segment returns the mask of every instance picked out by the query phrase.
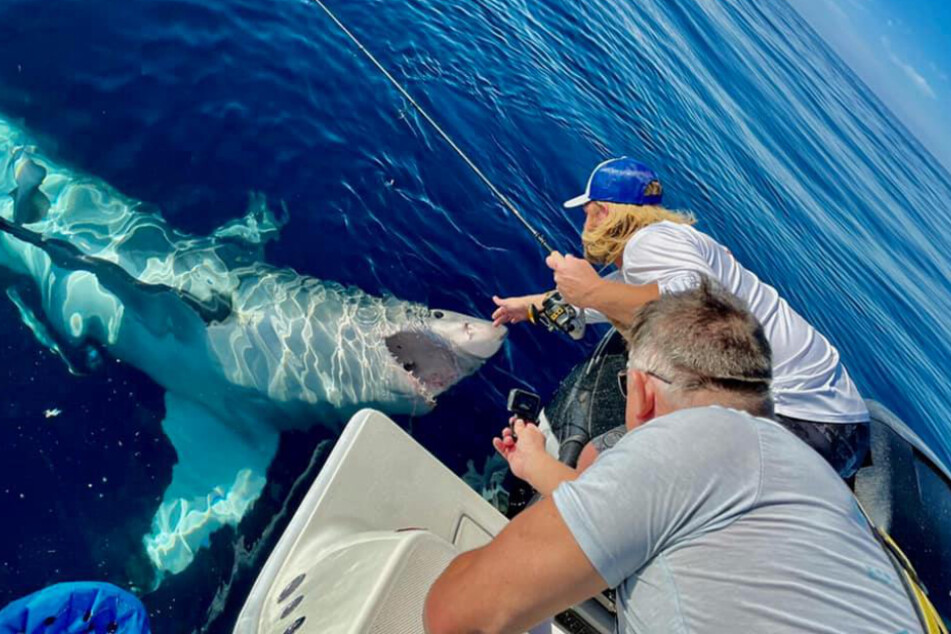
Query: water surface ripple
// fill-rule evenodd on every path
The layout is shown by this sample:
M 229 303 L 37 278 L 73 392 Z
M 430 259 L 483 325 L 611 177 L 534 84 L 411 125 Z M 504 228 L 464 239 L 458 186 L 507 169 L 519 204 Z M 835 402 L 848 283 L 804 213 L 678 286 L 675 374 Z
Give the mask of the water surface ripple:
M 654 166 L 663 177 L 668 205 L 697 213 L 701 228 L 724 243 L 835 343 L 863 395 L 882 401 L 908 422 L 945 459 L 951 458 L 951 389 L 946 379 L 951 350 L 951 236 L 948 227 L 951 177 L 784 1 L 472 0 L 330 2 L 341 17 L 457 139 L 481 167 L 560 248 L 576 251 L 581 217 L 558 204 L 578 192 L 590 167 L 608 155 L 630 154 Z M 64 0 L 53 3 L 7 0 L 0 10 L 0 113 L 22 122 L 47 154 L 160 209 L 169 223 L 184 232 L 206 234 L 244 211 L 250 190 L 287 204 L 291 222 L 267 253 L 268 261 L 306 274 L 463 312 L 490 314 L 492 293 L 516 295 L 551 283 L 537 246 L 397 94 L 348 44 L 315 5 L 303 0 Z M 11 305 L 5 305 L 0 340 L 4 353 L 0 505 L 17 520 L 0 541 L 0 604 L 54 581 L 90 577 L 127 585 L 143 577 L 146 564 L 139 540 L 169 477 L 175 455 L 160 429 L 162 392 L 136 370 L 113 363 L 92 378 L 75 378 L 33 341 Z M 238 531 L 219 531 L 189 569 L 144 598 L 157 632 L 227 632 L 262 561 L 317 468 L 311 453 L 325 435 L 297 432 L 285 436 L 269 476 L 270 486 Z M 562 376 L 594 346 L 594 334 L 579 345 L 527 327 L 512 328 L 508 347 L 478 374 L 445 395 L 433 414 L 403 423 L 457 473 L 482 464 L 503 417 L 503 393 L 519 384 L 549 396 Z M 54 406 L 64 413 L 46 420 L 41 412 Z

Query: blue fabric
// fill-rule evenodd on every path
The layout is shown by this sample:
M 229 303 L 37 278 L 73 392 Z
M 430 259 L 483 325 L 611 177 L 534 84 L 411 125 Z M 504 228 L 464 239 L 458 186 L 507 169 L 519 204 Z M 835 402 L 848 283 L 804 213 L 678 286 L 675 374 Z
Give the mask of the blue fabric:
M 12 602 L 0 611 L 0 634 L 74 634 L 84 633 L 107 634 L 151 634 L 146 609 L 135 596 L 111 584 L 98 582 L 68 582 L 51 586 Z

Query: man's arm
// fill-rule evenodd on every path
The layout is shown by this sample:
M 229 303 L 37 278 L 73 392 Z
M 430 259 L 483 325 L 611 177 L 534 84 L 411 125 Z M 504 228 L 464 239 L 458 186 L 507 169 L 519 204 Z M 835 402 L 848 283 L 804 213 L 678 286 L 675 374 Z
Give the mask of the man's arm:
M 599 311 L 614 323 L 624 326 L 628 326 L 632 323 L 635 312 L 643 305 L 659 298 L 660 294 L 658 285 L 654 283 L 647 285 L 634 285 L 621 282 L 602 280 L 590 293 L 585 301 L 585 306 Z
M 488 546 L 459 555 L 435 582 L 426 600 L 424 620 L 428 634 L 523 632 L 547 618 L 603 590 L 607 585 L 584 554 L 561 517 L 551 498 L 545 498 L 521 513 Z
M 536 491 L 544 497 L 549 497 L 562 482 L 573 480 L 580 476 L 580 471 L 576 470 L 545 453 L 531 469 L 527 481 Z
M 492 317 L 494 326 L 510 323 L 514 324 L 528 319 L 530 307 L 534 306 L 539 310 L 547 295 L 544 293 L 537 294 L 517 297 L 503 298 L 496 296 L 492 297 L 493 301 L 498 308 L 493 312 Z
M 569 255 L 565 257 L 554 251 L 545 261 L 554 272 L 554 279 L 558 290 L 566 301 L 580 308 L 593 308 L 615 323 L 622 325 L 629 325 L 637 308 L 660 297 L 658 284 L 636 285 L 601 278 L 588 261 Z

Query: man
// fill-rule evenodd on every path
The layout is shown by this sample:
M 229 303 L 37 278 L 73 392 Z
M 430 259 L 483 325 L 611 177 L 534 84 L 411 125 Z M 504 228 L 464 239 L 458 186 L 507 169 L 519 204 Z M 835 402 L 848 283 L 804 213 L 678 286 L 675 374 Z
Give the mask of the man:
M 519 515 L 486 547 L 459 555 L 435 583 L 426 601 L 425 621 L 430 634 L 461 632 L 519 632 L 608 587 L 617 587 L 619 632 L 917 632 L 922 630 L 897 573 L 872 534 L 847 487 L 822 458 L 776 422 L 758 416 L 770 413 L 770 350 L 761 325 L 734 297 L 704 281 L 694 290 L 666 294 L 639 310 L 625 335 L 630 348 L 629 369 L 622 375 L 627 395 L 626 424 L 631 431 L 577 478 L 547 455 L 537 428 L 519 422 L 494 443 L 519 476 L 549 495 Z
M 662 189 L 656 174 L 645 165 L 624 156 L 600 163 L 591 174 L 585 193 L 565 203 L 568 208 L 583 207 L 586 217 L 582 239 L 587 261 L 554 253 L 548 258 L 558 290 L 567 301 L 584 310 L 590 321 L 605 316 L 618 325 L 627 325 L 638 307 L 664 294 L 694 287 L 702 275 L 711 277 L 745 302 L 763 325 L 773 351 L 773 390 L 777 419 L 823 455 L 844 478 L 851 478 L 862 464 L 869 446 L 868 412 L 835 347 L 784 300 L 777 291 L 741 265 L 727 248 L 693 227 L 694 216 L 662 208 Z M 498 307 L 492 316 L 497 325 L 525 320 L 530 304 L 540 304 L 545 295 L 493 299 Z M 582 457 L 581 467 L 590 462 L 595 450 L 604 450 L 619 433 L 598 438 Z M 619 273 L 601 279 L 588 261 L 601 265 L 616 264 Z

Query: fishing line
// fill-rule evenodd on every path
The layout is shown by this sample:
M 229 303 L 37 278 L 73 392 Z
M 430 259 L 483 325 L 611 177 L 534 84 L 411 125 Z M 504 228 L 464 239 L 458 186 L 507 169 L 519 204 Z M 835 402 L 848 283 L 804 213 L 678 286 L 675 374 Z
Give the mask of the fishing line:
M 416 110 L 432 127 L 482 181 L 503 206 L 507 208 L 525 227 L 546 252 L 550 253 L 554 250 L 542 234 L 538 231 L 526 220 L 515 206 L 490 180 L 469 157 L 399 82 L 321 0 L 313 0 L 330 18 L 337 26 Z

